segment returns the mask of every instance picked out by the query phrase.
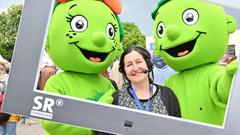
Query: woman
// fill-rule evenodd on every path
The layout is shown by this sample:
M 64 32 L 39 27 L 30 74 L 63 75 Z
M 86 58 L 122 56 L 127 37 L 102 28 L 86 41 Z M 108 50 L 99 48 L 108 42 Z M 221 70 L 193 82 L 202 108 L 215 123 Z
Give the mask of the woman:
M 115 99 L 114 103 L 120 106 L 147 111 L 172 116 L 181 117 L 180 109 L 177 98 L 174 94 L 169 88 L 162 86 L 154 84 L 150 76 L 150 72 L 152 72 L 153 66 L 149 52 L 145 48 L 138 46 L 129 46 L 123 53 L 120 59 L 120 63 L 119 70 L 123 75 L 126 81 L 126 85 L 123 86 L 121 90 L 120 89 L 116 95 L 115 93 Z

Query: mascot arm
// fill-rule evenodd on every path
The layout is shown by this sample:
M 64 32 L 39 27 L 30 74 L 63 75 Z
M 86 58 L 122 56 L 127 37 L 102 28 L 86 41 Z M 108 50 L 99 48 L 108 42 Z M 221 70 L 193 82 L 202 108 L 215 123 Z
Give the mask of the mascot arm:
M 81 128 L 79 127 L 66 124 L 59 123 L 50 121 L 43 120 L 41 121 L 41 125 L 46 131 L 46 135 L 74 135 L 81 134 L 92 135 L 93 133 L 93 131 L 89 129 L 85 128 Z M 44 89 L 45 91 L 53 93 L 65 95 L 66 93 L 64 92 L 64 88 L 61 84 L 63 83 L 59 83 L 58 79 L 56 79 L 53 75 L 47 82 Z
M 64 86 L 63 88 L 62 83 L 59 83 L 58 78 L 57 80 L 56 76 L 53 76 L 48 79 L 44 88 L 44 91 L 57 94 L 66 95 L 66 93 L 64 91 Z
M 113 88 L 110 88 L 98 101 L 98 102 L 110 104 L 113 102 L 113 96 L 112 96 L 115 91 Z
M 230 64 L 227 65 L 225 69 L 224 74 L 223 74 L 218 78 L 216 88 L 217 86 L 217 94 L 219 98 L 219 99 L 222 103 L 227 104 L 228 99 L 230 90 L 231 88 L 232 80 L 234 75 L 237 70 L 237 60 L 232 61 Z
M 99 98 L 98 102 L 110 104 L 112 103 L 114 99 L 113 98 L 113 94 L 115 93 L 115 89 L 111 82 L 112 81 L 107 80 L 105 81 L 108 83 L 104 84 L 108 86 L 108 91 L 107 91 Z

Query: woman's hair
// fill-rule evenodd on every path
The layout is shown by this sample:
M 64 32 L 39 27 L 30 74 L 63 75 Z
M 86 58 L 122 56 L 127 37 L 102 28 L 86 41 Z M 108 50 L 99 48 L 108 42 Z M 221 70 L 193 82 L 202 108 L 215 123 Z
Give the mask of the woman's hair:
M 148 68 L 148 72 L 152 71 L 153 67 L 153 62 L 152 64 L 150 53 L 145 48 L 140 46 L 132 45 L 125 49 L 120 58 L 119 68 L 119 72 L 123 74 L 124 80 L 125 78 L 128 82 L 129 81 L 126 75 L 126 73 L 124 67 L 125 67 L 124 60 L 125 56 L 133 51 L 136 51 L 137 52 L 142 56 L 146 63 Z M 150 77 L 149 78 L 150 83 L 152 83 L 152 81 Z

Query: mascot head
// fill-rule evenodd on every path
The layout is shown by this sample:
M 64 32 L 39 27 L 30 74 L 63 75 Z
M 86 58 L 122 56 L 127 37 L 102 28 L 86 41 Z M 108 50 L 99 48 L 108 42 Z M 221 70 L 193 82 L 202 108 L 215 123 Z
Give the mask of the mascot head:
M 235 32 L 236 27 L 236 22 L 232 16 L 226 15 L 222 7 L 212 4 L 204 2 L 200 0 L 160 0 L 158 4 L 156 9 L 152 12 L 152 17 L 154 20 L 154 31 L 155 47 L 154 51 L 156 55 L 161 55 L 164 60 L 169 66 L 175 70 L 180 71 L 195 67 L 204 64 L 214 62 L 218 62 L 220 58 L 224 55 L 227 47 L 229 33 Z
M 120 40 L 123 36 L 123 29 L 119 17 L 117 16 L 121 11 L 121 5 L 119 0 L 57 0 L 53 13 L 51 20 L 46 47 L 46 49 L 50 57 L 57 66 L 63 70 L 68 71 L 78 72 L 85 73 L 100 73 L 107 69 L 107 68 L 113 61 L 117 54 L 117 50 L 121 47 Z

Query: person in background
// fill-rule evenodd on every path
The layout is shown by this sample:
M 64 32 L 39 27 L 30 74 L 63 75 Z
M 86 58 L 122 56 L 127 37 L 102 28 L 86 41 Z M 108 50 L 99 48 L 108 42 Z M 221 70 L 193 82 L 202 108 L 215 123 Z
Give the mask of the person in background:
M 226 55 L 225 53 L 223 57 L 222 58 L 222 59 L 219 60 L 219 64 L 225 66 L 227 65 L 228 57 L 227 53 Z
M 49 57 L 49 56 L 46 51 L 46 49 L 43 54 L 43 57 L 41 62 L 42 62 L 40 66 L 40 71 L 38 83 L 37 88 L 39 90 L 43 90 L 47 81 L 51 76 L 56 74 L 58 70 L 58 68 Z
M 114 64 L 113 62 L 112 67 L 109 74 L 109 77 L 116 82 L 118 88 L 121 89 L 123 84 L 124 84 L 124 80 L 122 75 L 119 71 L 118 69 L 119 67 L 119 59 L 115 59 Z
M 226 64 L 229 64 L 236 59 L 237 59 L 237 56 L 231 56 L 227 59 Z
M 3 127 L 5 124 L 9 119 L 11 115 L 3 112 L 2 112 L 1 108 L 2 110 L 2 105 L 4 97 L 5 90 L 6 86 L 7 77 L 5 65 L 3 62 L 0 62 L 0 126 L 1 124 L 0 130 L 0 134 L 4 133 L 3 131 L 4 127 Z
M 6 71 L 7 75 L 8 74 L 11 66 L 11 63 L 9 61 L 2 57 L 2 55 L 0 55 L 0 62 L 5 65 Z
M 6 63 L 0 62 L 0 91 L 3 95 L 5 92 L 6 87 L 8 80 L 8 75 L 6 71 L 7 71 L 5 64 Z
M 161 85 L 163 85 L 166 80 L 172 75 L 176 72 L 166 64 L 160 56 L 159 57 L 155 56 L 153 56 L 153 71 L 154 77 L 152 78 L 154 78 L 153 82 L 156 84 Z
M 17 126 L 16 124 L 19 120 L 20 122 L 21 117 L 17 115 L 13 114 L 10 114 L 10 116 L 9 120 L 0 126 L 0 135 L 16 135 L 16 126 Z M 0 62 L 0 90 L 1 94 L 4 94 L 6 89 L 8 78 L 8 74 L 6 72 L 6 67 L 4 63 Z
M 117 50 L 117 56 L 114 61 L 111 67 L 110 66 L 109 75 L 110 79 L 114 80 L 116 83 L 119 89 L 121 89 L 123 84 L 124 84 L 124 80 L 122 75 L 119 71 L 118 68 L 119 70 L 119 60 L 122 54 L 123 50 L 122 44 L 120 44 L 119 48 Z
M 118 91 L 118 87 L 116 83 L 116 82 L 109 77 L 109 74 L 107 70 L 105 70 L 105 71 L 101 73 L 101 75 L 108 79 L 112 84 L 116 91 L 117 89 Z
M 45 66 L 40 69 L 40 72 L 38 84 L 37 88 L 40 90 L 44 90 L 45 85 L 48 79 L 53 75 L 55 75 L 57 71 L 57 67 L 55 66 L 49 66 L 47 65 Z
M 234 56 L 229 56 L 226 54 L 224 54 L 224 55 L 220 61 L 219 62 L 220 65 L 226 66 L 234 60 L 237 59 L 237 56 L 232 55 Z
M 172 90 L 166 87 L 160 85 L 154 84 L 150 77 L 150 73 L 153 69 L 153 64 L 149 52 L 145 48 L 138 46 L 130 46 L 125 50 L 121 56 L 120 61 L 119 70 L 122 74 L 127 83 L 116 93 L 114 95 L 114 104 L 125 107 L 151 112 L 172 116 L 181 117 L 180 108 L 177 99 Z

